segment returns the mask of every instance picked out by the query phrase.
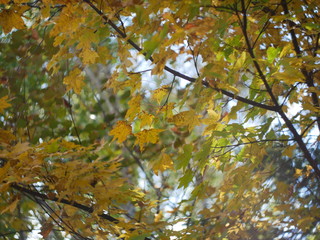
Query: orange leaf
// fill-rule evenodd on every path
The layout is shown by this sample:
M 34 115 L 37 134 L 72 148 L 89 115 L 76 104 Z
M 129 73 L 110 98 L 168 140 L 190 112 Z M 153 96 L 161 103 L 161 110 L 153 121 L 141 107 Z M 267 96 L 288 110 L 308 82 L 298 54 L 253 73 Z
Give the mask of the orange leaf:
M 52 230 L 54 226 L 51 221 L 47 221 L 42 225 L 40 234 L 41 234 L 43 238 L 45 238 L 49 235 Z

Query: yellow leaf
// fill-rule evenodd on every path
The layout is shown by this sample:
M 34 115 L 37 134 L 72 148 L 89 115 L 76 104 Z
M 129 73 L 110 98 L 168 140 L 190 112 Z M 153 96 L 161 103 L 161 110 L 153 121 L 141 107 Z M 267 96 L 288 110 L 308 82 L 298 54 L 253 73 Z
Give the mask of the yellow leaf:
M 141 87 L 141 74 L 132 74 L 131 76 L 130 74 L 130 79 L 126 81 L 127 85 L 131 87 L 131 92 L 133 92 L 140 89 Z
M 303 175 L 303 169 L 299 169 L 297 167 L 295 170 L 295 176 L 298 177 Z
M 313 167 L 310 165 L 306 165 L 306 176 L 309 177 L 309 176 L 313 170 Z
M 288 68 L 287 67 L 286 71 L 282 72 L 277 72 L 272 75 L 273 77 L 277 79 L 282 80 L 286 83 L 289 84 L 294 84 L 298 82 L 304 82 L 303 77 L 303 76 L 299 70 L 298 69 Z
M 97 53 L 89 48 L 84 48 L 80 54 L 81 59 L 82 57 L 82 62 L 85 64 L 91 64 L 95 63 L 96 58 L 100 57 L 99 56 Z
M 243 51 L 240 56 L 237 60 L 235 66 L 235 68 L 243 68 L 244 62 L 245 64 L 246 57 L 246 53 L 247 52 Z
M 99 57 L 99 62 L 103 63 L 107 62 L 107 61 L 112 59 L 112 56 L 110 52 L 109 48 L 108 48 L 104 46 L 99 46 L 97 49 L 97 51 L 99 54 L 98 53 Z
M 133 135 L 138 139 L 136 139 L 135 144 L 139 144 L 141 152 L 142 151 L 144 150 L 144 145 L 148 143 L 152 143 L 154 144 L 158 142 L 159 138 L 158 134 L 165 130 L 159 129 L 152 129 L 148 130 L 144 130 Z
M 302 231 L 306 231 L 312 227 L 312 223 L 313 223 L 315 219 L 313 218 L 315 217 L 308 216 L 304 217 L 298 220 L 298 226 L 301 230 L 302 228 Z
M 8 100 L 8 96 L 3 96 L 5 97 L 0 98 L 0 113 L 2 113 L 4 109 L 10 107 L 11 105 L 12 104 L 8 103 L 7 98 Z
M 18 156 L 23 153 L 29 150 L 30 149 L 29 144 L 30 143 L 26 142 L 20 143 L 20 142 L 16 144 L 13 148 L 11 152 L 10 151 L 11 156 L 15 156 L 14 157 Z
M 284 46 L 281 52 L 279 57 L 282 58 L 284 56 L 285 56 L 290 52 L 291 48 L 291 44 L 288 44 Z
M 67 76 L 63 79 L 63 83 L 67 86 L 67 91 L 73 89 L 75 93 L 80 94 L 80 93 L 82 89 L 85 84 L 84 81 L 84 77 L 83 73 L 79 68 L 75 68 L 70 72 L 68 76 Z
M 127 112 L 125 117 L 131 121 L 133 120 L 140 111 L 141 107 L 140 108 L 140 103 L 142 99 L 142 97 L 141 95 L 137 95 L 137 96 L 132 97 L 130 101 L 128 102 L 129 108 Z
M 170 85 L 165 85 L 153 91 L 153 93 L 152 98 L 158 102 L 158 104 L 160 104 L 164 97 L 169 93 Z
M 154 116 L 143 111 L 138 115 L 140 116 L 138 116 L 141 121 L 140 126 L 141 128 L 145 126 L 149 126 L 151 125 L 154 118 Z
M 98 34 L 97 34 L 91 29 L 85 28 L 81 28 L 77 33 L 76 37 L 77 36 L 79 40 L 79 43 L 76 48 L 79 49 L 86 49 L 90 50 L 91 44 L 92 43 L 97 43 L 99 40 Z
M 295 149 L 296 149 L 296 145 L 291 145 L 293 146 L 289 146 L 283 151 L 283 155 L 285 155 L 289 157 L 290 159 L 292 157 Z
M 157 214 L 155 214 L 155 217 L 154 222 L 158 222 L 162 219 L 163 215 L 163 212 L 161 211 Z
M 201 123 L 208 125 L 212 124 L 216 124 L 219 120 L 220 119 L 220 115 L 216 112 L 213 110 L 209 109 L 208 111 L 207 109 L 208 117 L 208 118 L 203 119 L 202 118 Z
M 165 171 L 167 169 L 173 169 L 173 162 L 171 158 L 168 154 L 164 153 L 162 153 L 159 159 L 153 163 L 153 164 L 152 168 L 156 175 L 158 175 L 160 171 L 161 172 Z
M 158 111 L 158 113 L 160 112 L 164 113 L 164 115 L 168 118 L 172 118 L 173 116 L 173 109 L 175 108 L 175 104 L 172 102 L 167 103 L 164 107 L 163 105 Z
M 179 126 L 188 126 L 189 131 L 193 129 L 195 126 L 200 125 L 199 115 L 196 115 L 195 111 L 193 110 L 189 110 L 191 111 L 184 111 L 180 113 L 173 116 L 170 120 L 172 122 L 176 125 Z
M 7 177 L 9 168 L 10 166 L 11 165 L 6 163 L 3 167 L 0 167 L 0 182 L 1 182 Z
M 17 11 L 17 9 L 3 9 L 0 13 L 0 24 L 2 27 L 4 34 L 6 34 L 10 32 L 13 28 L 18 29 L 24 29 L 25 27 L 25 25 L 23 19 L 22 20 L 20 11 Z
M 2 214 L 9 211 L 11 213 L 15 210 L 20 199 L 18 198 L 17 198 L 11 203 L 10 204 L 10 205 L 5 208 L 1 211 L 1 215 Z
M 50 17 L 50 5 L 49 4 L 45 4 L 45 5 L 41 10 L 41 14 L 42 18 L 45 18 L 43 19 Z
M 127 138 L 132 132 L 132 128 L 131 127 L 127 122 L 128 121 L 118 121 L 115 127 L 111 130 L 109 134 L 113 136 L 114 136 L 113 141 L 117 139 L 119 140 L 116 140 L 120 143 L 124 142 Z

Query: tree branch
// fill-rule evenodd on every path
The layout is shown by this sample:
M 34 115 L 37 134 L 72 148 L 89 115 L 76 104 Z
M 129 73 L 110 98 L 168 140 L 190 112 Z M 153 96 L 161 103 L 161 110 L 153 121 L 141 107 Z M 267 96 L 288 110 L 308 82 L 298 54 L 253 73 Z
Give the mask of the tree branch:
M 237 100 L 244 103 L 260 108 L 276 112 L 277 108 L 274 106 L 272 106 L 260 103 L 237 95 L 231 92 L 215 87 L 210 86 L 207 81 L 202 81 L 203 85 L 223 94 L 224 95 Z M 127 35 L 122 30 L 118 28 L 116 24 L 106 17 L 103 12 L 98 9 L 90 0 L 82 0 L 86 3 L 96 12 L 102 17 L 105 22 L 106 23 L 112 27 L 119 35 L 121 37 L 126 40 L 129 44 L 139 52 L 145 56 L 146 56 L 146 54 L 135 42 L 130 39 L 127 39 Z M 176 76 L 193 83 L 196 82 L 196 78 L 191 77 L 183 74 L 165 65 L 164 70 Z M 149 57 L 150 62 L 154 62 L 154 59 L 151 57 Z
M 262 139 L 264 140 L 259 140 L 246 142 L 242 142 L 237 144 L 221 146 L 217 147 L 213 147 L 211 148 L 218 149 L 230 147 L 236 147 L 244 145 L 248 145 L 257 143 L 266 142 L 284 142 L 293 141 L 296 139 Z
M 308 162 L 313 168 L 319 180 L 320 180 L 320 171 L 318 165 L 316 161 L 312 156 L 306 145 L 303 140 L 302 136 L 299 134 L 291 121 L 283 111 L 271 89 L 263 72 L 259 64 L 256 59 L 253 48 L 252 48 L 247 31 L 247 14 L 244 0 L 241 0 L 242 11 L 241 12 L 243 16 L 242 22 L 238 11 L 237 14 L 247 47 L 247 49 L 252 59 L 255 68 L 260 78 L 263 82 L 268 92 L 271 99 L 275 106 L 276 110 L 284 121 L 289 130 L 293 135 L 295 140 L 299 146 Z M 297 48 L 298 53 L 301 54 L 300 50 L 301 49 Z M 285 0 L 282 0 L 283 3 L 284 1 L 286 6 Z
M 34 198 L 38 198 L 42 200 L 47 200 L 72 206 L 79 209 L 91 214 L 91 213 L 95 212 L 93 207 L 89 207 L 85 205 L 78 203 L 74 201 L 70 201 L 66 199 L 60 199 L 57 197 L 50 197 L 50 198 L 45 194 L 40 193 L 17 184 L 12 184 L 11 187 L 20 192 L 30 195 Z M 101 213 L 103 214 L 98 214 L 99 217 L 108 221 L 115 224 L 119 224 L 120 222 L 119 220 L 107 214 Z M 146 237 L 145 236 L 144 240 L 150 240 L 150 238 Z M 130 229 L 130 231 L 134 231 L 136 229 Z
M 242 10 L 242 16 L 243 18 L 241 22 L 241 20 L 238 11 L 237 14 L 239 20 L 243 36 L 244 36 L 247 47 L 247 49 L 251 58 L 260 78 L 264 84 L 265 87 L 275 107 L 276 111 L 280 111 L 282 109 L 281 108 L 274 94 L 273 93 L 271 88 L 259 64 L 256 59 L 248 34 L 247 29 L 247 8 L 246 8 L 244 0 L 241 0 Z
M 302 51 L 301 51 L 299 43 L 295 33 L 294 28 L 295 23 L 289 20 L 287 20 L 289 27 L 289 31 L 294 49 L 298 58 L 302 58 Z M 312 72 L 308 72 L 306 68 L 304 66 L 300 69 L 305 78 L 307 86 L 311 88 L 315 87 L 313 78 L 312 77 Z M 311 98 L 314 106 L 319 109 L 319 103 L 318 96 L 315 92 L 311 92 Z M 286 15 L 289 15 L 288 5 L 286 0 L 281 0 L 281 5 Z M 318 128 L 320 131 L 320 116 L 317 116 L 317 122 Z M 318 46 L 318 42 L 317 41 L 316 46 L 317 47 Z
M 16 184 L 12 184 L 11 187 L 23 193 L 25 193 L 31 195 L 31 196 L 39 198 L 43 200 L 47 200 L 72 206 L 79 209 L 89 213 L 93 213 L 94 211 L 95 210 L 91 207 L 86 206 L 81 204 L 74 201 L 70 201 L 66 199 L 60 199 L 57 197 L 50 197 L 50 198 L 46 195 L 32 190 Z M 119 220 L 107 214 L 99 214 L 98 216 L 115 224 L 119 224 Z

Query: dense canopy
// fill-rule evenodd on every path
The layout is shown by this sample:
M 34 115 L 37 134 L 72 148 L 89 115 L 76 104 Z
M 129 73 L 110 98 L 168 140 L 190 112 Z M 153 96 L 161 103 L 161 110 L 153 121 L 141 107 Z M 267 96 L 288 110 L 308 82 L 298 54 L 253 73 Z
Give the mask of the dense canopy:
M 116 0 L 0 0 L 0 238 L 5 239 L 175 239 L 320 239 L 320 147 L 319 143 L 320 117 L 319 99 L 320 89 L 320 6 L 318 0 Z

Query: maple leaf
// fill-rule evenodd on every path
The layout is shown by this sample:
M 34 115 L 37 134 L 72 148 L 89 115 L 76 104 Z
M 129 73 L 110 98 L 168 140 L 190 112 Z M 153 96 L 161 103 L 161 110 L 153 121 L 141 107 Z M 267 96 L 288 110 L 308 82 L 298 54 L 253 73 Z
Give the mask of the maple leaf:
M 167 169 L 173 169 L 173 162 L 170 156 L 171 155 L 165 154 L 167 153 L 162 153 L 159 159 L 156 161 L 152 163 L 152 168 L 156 175 L 158 175 L 160 171 L 161 172 L 165 171 Z
M 12 213 L 16 208 L 18 203 L 19 203 L 20 199 L 19 197 L 16 197 L 10 204 L 1 211 L 1 215 L 2 214 L 9 211 L 10 212 Z
M 25 27 L 25 25 L 23 20 L 21 17 L 21 10 L 24 10 L 20 8 L 12 8 L 10 9 L 3 9 L 0 13 L 0 24 L 2 27 L 4 34 L 6 34 L 10 32 L 13 28 L 18 29 L 24 29 Z
M 85 85 L 84 80 L 84 76 L 82 71 L 78 68 L 74 68 L 69 74 L 70 75 L 66 76 L 63 80 L 63 82 L 67 87 L 67 91 L 73 89 L 75 93 L 80 94 L 81 91 L 84 85 Z
M 145 126 L 150 126 L 152 124 L 154 117 L 153 115 L 149 114 L 144 111 L 143 111 L 138 115 L 140 116 L 138 116 L 141 121 L 140 126 L 141 128 Z
M 41 230 L 40 234 L 41 234 L 43 238 L 45 238 L 49 235 L 52 230 L 54 226 L 52 222 L 47 220 L 46 222 L 42 223 Z
M 167 118 L 171 119 L 173 116 L 173 109 L 175 108 L 175 104 L 172 102 L 170 102 L 165 105 L 160 107 L 158 111 L 158 113 L 163 113 Z
M 100 57 L 99 56 L 97 53 L 89 48 L 84 48 L 81 53 L 80 56 L 82 58 L 82 62 L 85 64 L 90 64 L 95 63 L 96 58 Z
M 199 119 L 199 115 L 196 115 L 195 111 L 194 110 L 190 110 L 188 111 L 184 111 L 173 116 L 169 121 L 174 123 L 175 125 L 180 126 L 188 126 L 189 131 L 193 129 L 196 126 L 201 124 L 200 120 Z
M 142 131 L 135 134 L 134 135 L 137 139 L 136 138 L 135 144 L 137 144 L 140 146 L 140 150 L 143 151 L 144 149 L 144 145 L 148 143 L 152 143 L 154 144 L 158 142 L 159 138 L 158 134 L 163 131 L 165 130 L 161 129 L 152 129 L 146 130 L 146 129 Z
M 8 96 L 3 96 L 5 97 L 0 98 L 0 112 L 1 114 L 4 110 L 5 109 L 9 107 L 11 107 L 11 105 L 12 104 L 8 103 L 7 98 L 8 100 Z
M 129 120 L 132 121 L 140 111 L 141 107 L 140 105 L 142 98 L 142 96 L 141 95 L 137 95 L 133 97 L 132 97 L 130 101 L 128 102 L 129 108 L 127 112 L 125 117 Z
M 5 142 L 3 143 L 9 144 L 11 141 L 16 139 L 14 135 L 10 132 L 6 130 L 0 129 L 0 142 Z
M 156 232 L 159 238 L 176 239 L 187 236 L 193 239 L 209 238 L 214 234 L 229 239 L 247 239 L 252 233 L 250 226 L 254 225 L 256 236 L 274 239 L 285 234 L 294 238 L 302 234 L 307 238 L 315 238 L 317 230 L 315 223 L 320 215 L 315 194 L 320 191 L 315 179 L 320 176 L 317 161 L 317 141 L 315 131 L 320 128 L 318 79 L 319 27 L 317 20 L 319 0 L 297 1 L 278 1 L 277 6 L 269 1 L 158 1 L 154 0 L 62 1 L 43 0 L 30 3 L 26 0 L 0 0 L 0 23 L 3 34 L 13 33 L 2 38 L 0 76 L 0 113 L 13 104 L 11 112 L 1 115 L 1 125 L 5 130 L 0 130 L 0 194 L 9 198 L 0 198 L 0 213 L 4 208 L 3 223 L 19 217 L 16 207 L 21 205 L 24 211 L 45 219 L 38 207 L 22 198 L 20 205 L 13 197 L 18 192 L 58 203 L 62 210 L 59 214 L 74 230 L 63 230 L 61 236 L 74 234 L 78 237 L 146 239 Z M 63 89 L 59 76 L 67 75 L 63 80 L 66 90 L 80 94 L 85 85 L 82 69 L 86 64 L 94 77 L 91 91 L 87 91 L 74 102 L 75 121 L 71 121 L 62 99 Z M 134 134 L 134 145 L 127 149 L 136 161 L 121 160 L 121 143 L 129 139 Z M 40 224 L 36 219 L 30 222 L 30 227 L 41 226 L 42 237 L 47 238 L 56 222 Z M 165 85 L 171 74 L 177 78 L 170 101 L 166 102 L 172 86 Z M 112 121 L 116 122 L 109 134 L 117 144 L 111 144 L 103 129 Z M 24 227 L 18 222 L 5 231 L 19 233 Z M 142 190 L 131 185 L 146 180 L 151 185 Z M 189 225 L 182 232 L 169 230 L 176 224 Z M 168 195 L 178 199 L 168 210 Z M 101 92 L 100 86 L 107 80 L 106 86 L 114 89 Z M 145 150 L 148 145 L 157 144 L 140 155 L 135 150 Z M 33 31 L 44 33 L 49 26 L 50 33 L 34 36 Z M 295 105 L 302 110 L 292 114 L 291 109 Z M 274 125 L 275 114 L 283 119 Z M 191 205 L 196 200 L 211 203 Z M 292 162 L 284 167 L 289 171 L 283 171 L 283 161 Z M 7 94 L 16 101 L 1 98 Z M 152 172 L 143 166 L 150 162 Z M 134 206 L 135 212 L 131 211 L 125 206 Z M 66 75 L 66 66 L 73 66 Z M 176 190 L 177 185 L 186 189 Z
M 159 105 L 161 102 L 168 93 L 170 88 L 170 85 L 165 85 L 153 91 L 153 93 L 152 98 L 158 102 Z
M 118 121 L 115 127 L 111 130 L 109 134 L 113 136 L 114 136 L 113 141 L 117 139 L 119 140 L 116 140 L 120 143 L 124 142 L 127 138 L 132 132 L 132 128 L 131 127 L 127 122 L 128 121 Z

